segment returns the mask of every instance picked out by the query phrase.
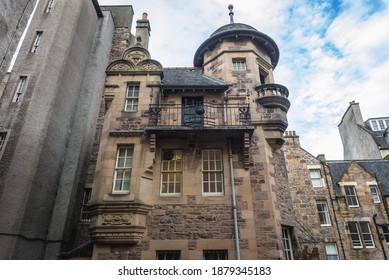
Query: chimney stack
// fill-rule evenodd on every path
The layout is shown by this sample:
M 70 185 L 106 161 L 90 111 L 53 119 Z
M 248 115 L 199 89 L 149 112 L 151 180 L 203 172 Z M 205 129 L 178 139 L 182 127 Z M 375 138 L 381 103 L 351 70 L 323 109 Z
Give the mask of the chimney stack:
M 148 18 L 148 14 L 144 12 L 142 15 L 142 19 L 138 20 L 137 21 L 136 32 L 135 37 L 135 41 L 134 45 L 142 46 L 143 47 L 147 49 L 148 49 L 149 40 L 151 28 L 150 25 Z

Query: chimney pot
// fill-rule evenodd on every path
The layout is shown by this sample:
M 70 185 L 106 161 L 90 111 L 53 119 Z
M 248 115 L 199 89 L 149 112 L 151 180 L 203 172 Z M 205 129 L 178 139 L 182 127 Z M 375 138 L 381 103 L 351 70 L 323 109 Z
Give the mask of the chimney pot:
M 142 15 L 142 20 L 147 20 L 148 14 L 144 12 Z

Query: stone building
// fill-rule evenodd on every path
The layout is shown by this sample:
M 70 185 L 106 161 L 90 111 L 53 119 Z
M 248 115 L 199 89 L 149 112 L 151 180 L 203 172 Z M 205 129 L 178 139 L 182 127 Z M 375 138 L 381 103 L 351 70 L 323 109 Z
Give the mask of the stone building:
M 340 123 L 338 126 L 343 146 L 345 160 L 374 159 L 388 158 L 389 154 L 389 117 L 373 118 L 363 121 L 362 114 L 358 103 L 352 101 L 344 114 Z
M 120 58 L 112 62 L 107 68 L 104 95 L 107 109 L 104 119 L 90 205 L 90 231 L 93 244 L 92 259 L 291 259 L 296 255 L 295 222 L 281 147 L 283 142 L 283 133 L 287 126 L 286 114 L 290 105 L 287 88 L 274 82 L 273 71 L 279 60 L 279 48 L 270 37 L 243 23 L 234 23 L 232 9 L 230 5 L 230 23 L 219 28 L 198 48 L 194 56 L 194 67 L 165 68 L 147 51 L 148 32 L 139 33 L 136 37 L 136 43 L 125 50 Z M 141 26 L 147 31 L 149 27 L 145 19 Z
M 295 132 L 287 131 L 285 135 L 285 143 L 282 149 L 285 155 L 292 200 L 296 218 L 296 234 L 299 241 L 303 259 L 307 258 L 360 260 L 373 259 L 387 259 L 389 251 L 389 211 L 388 206 L 389 188 L 389 161 L 381 159 L 376 160 L 334 161 L 326 161 L 323 155 L 315 157 L 300 146 L 299 139 Z
M 331 178 L 328 173 L 328 167 L 324 165 L 320 159 L 312 155 L 307 151 L 301 147 L 299 137 L 295 131 L 286 131 L 285 136 L 285 143 L 282 148 L 285 158 L 292 200 L 296 218 L 296 233 L 302 255 L 301 259 L 346 259 L 342 252 L 342 237 L 339 233 L 338 225 L 337 210 L 334 204 Z
M 291 259 L 295 254 L 294 219 L 282 152 L 283 133 L 287 126 L 286 114 L 290 106 L 287 87 L 274 83 L 273 71 L 279 60 L 279 48 L 272 39 L 249 25 L 233 22 L 232 5 L 230 9 L 230 23 L 218 29 L 195 52 L 194 67 L 165 68 L 151 56 L 147 48 L 151 28 L 146 13 L 137 23 L 135 35 L 130 33 L 133 14 L 132 6 L 100 7 L 96 0 L 38 1 L 33 16 L 13 69 L 1 92 L 0 113 L 0 251 L 0 259 L 61 259 L 82 257 L 97 259 L 165 259 L 170 258 L 193 259 Z
M 389 198 L 389 160 L 379 160 L 332 161 L 326 163 L 329 169 L 329 173 L 332 179 L 335 205 L 340 231 L 344 236 L 342 238 L 347 259 L 357 260 L 378 259 L 388 259 L 389 249 L 389 210 L 388 206 Z

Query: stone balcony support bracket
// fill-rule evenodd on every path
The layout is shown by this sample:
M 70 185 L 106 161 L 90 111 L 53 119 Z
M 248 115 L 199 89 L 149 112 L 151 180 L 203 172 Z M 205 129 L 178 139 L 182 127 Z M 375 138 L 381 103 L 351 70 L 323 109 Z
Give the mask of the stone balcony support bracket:
M 114 201 L 104 202 L 95 203 L 90 206 L 92 219 L 90 230 L 91 236 L 95 243 L 102 244 L 126 244 L 133 245 L 139 243 L 142 239 L 142 237 L 146 230 L 146 216 L 152 208 L 152 206 L 133 201 L 129 202 Z

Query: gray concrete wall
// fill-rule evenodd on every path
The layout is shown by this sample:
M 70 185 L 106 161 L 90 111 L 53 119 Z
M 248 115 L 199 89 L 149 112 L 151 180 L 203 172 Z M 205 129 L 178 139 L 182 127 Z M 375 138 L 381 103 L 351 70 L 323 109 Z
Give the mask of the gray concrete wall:
M 1 231 L 0 238 L 0 259 L 27 259 L 54 258 L 61 243 L 62 238 L 69 212 L 68 207 L 72 205 L 72 198 L 77 193 L 76 189 L 82 183 L 79 179 L 90 151 L 88 146 L 94 141 L 95 120 L 98 115 L 105 74 L 112 37 L 113 27 L 112 20 L 105 18 L 99 20 L 90 0 L 57 1 L 54 11 L 49 15 L 41 13 L 46 3 L 41 1 L 15 66 L 19 70 L 12 74 L 8 85 L 1 101 L 0 128 L 12 130 L 0 163 L 0 180 L 3 184 L 0 188 L 0 210 L 3 214 L 0 224 Z M 10 103 L 16 83 L 21 75 L 27 75 L 26 90 L 20 103 Z M 42 40 L 37 53 L 30 53 L 30 47 L 37 31 L 43 31 Z M 45 247 L 47 242 L 50 244 L 47 253 Z
M 381 155 L 379 150 L 371 134 L 363 128 L 363 124 L 361 112 L 358 103 L 352 102 L 349 107 L 345 113 L 338 127 L 341 138 L 343 145 L 344 160 L 369 159 L 380 159 Z
M 37 0 L 2 0 L 0 3 L 0 81 L 3 76 L 7 70 L 10 62 L 26 26 L 28 20 Z

